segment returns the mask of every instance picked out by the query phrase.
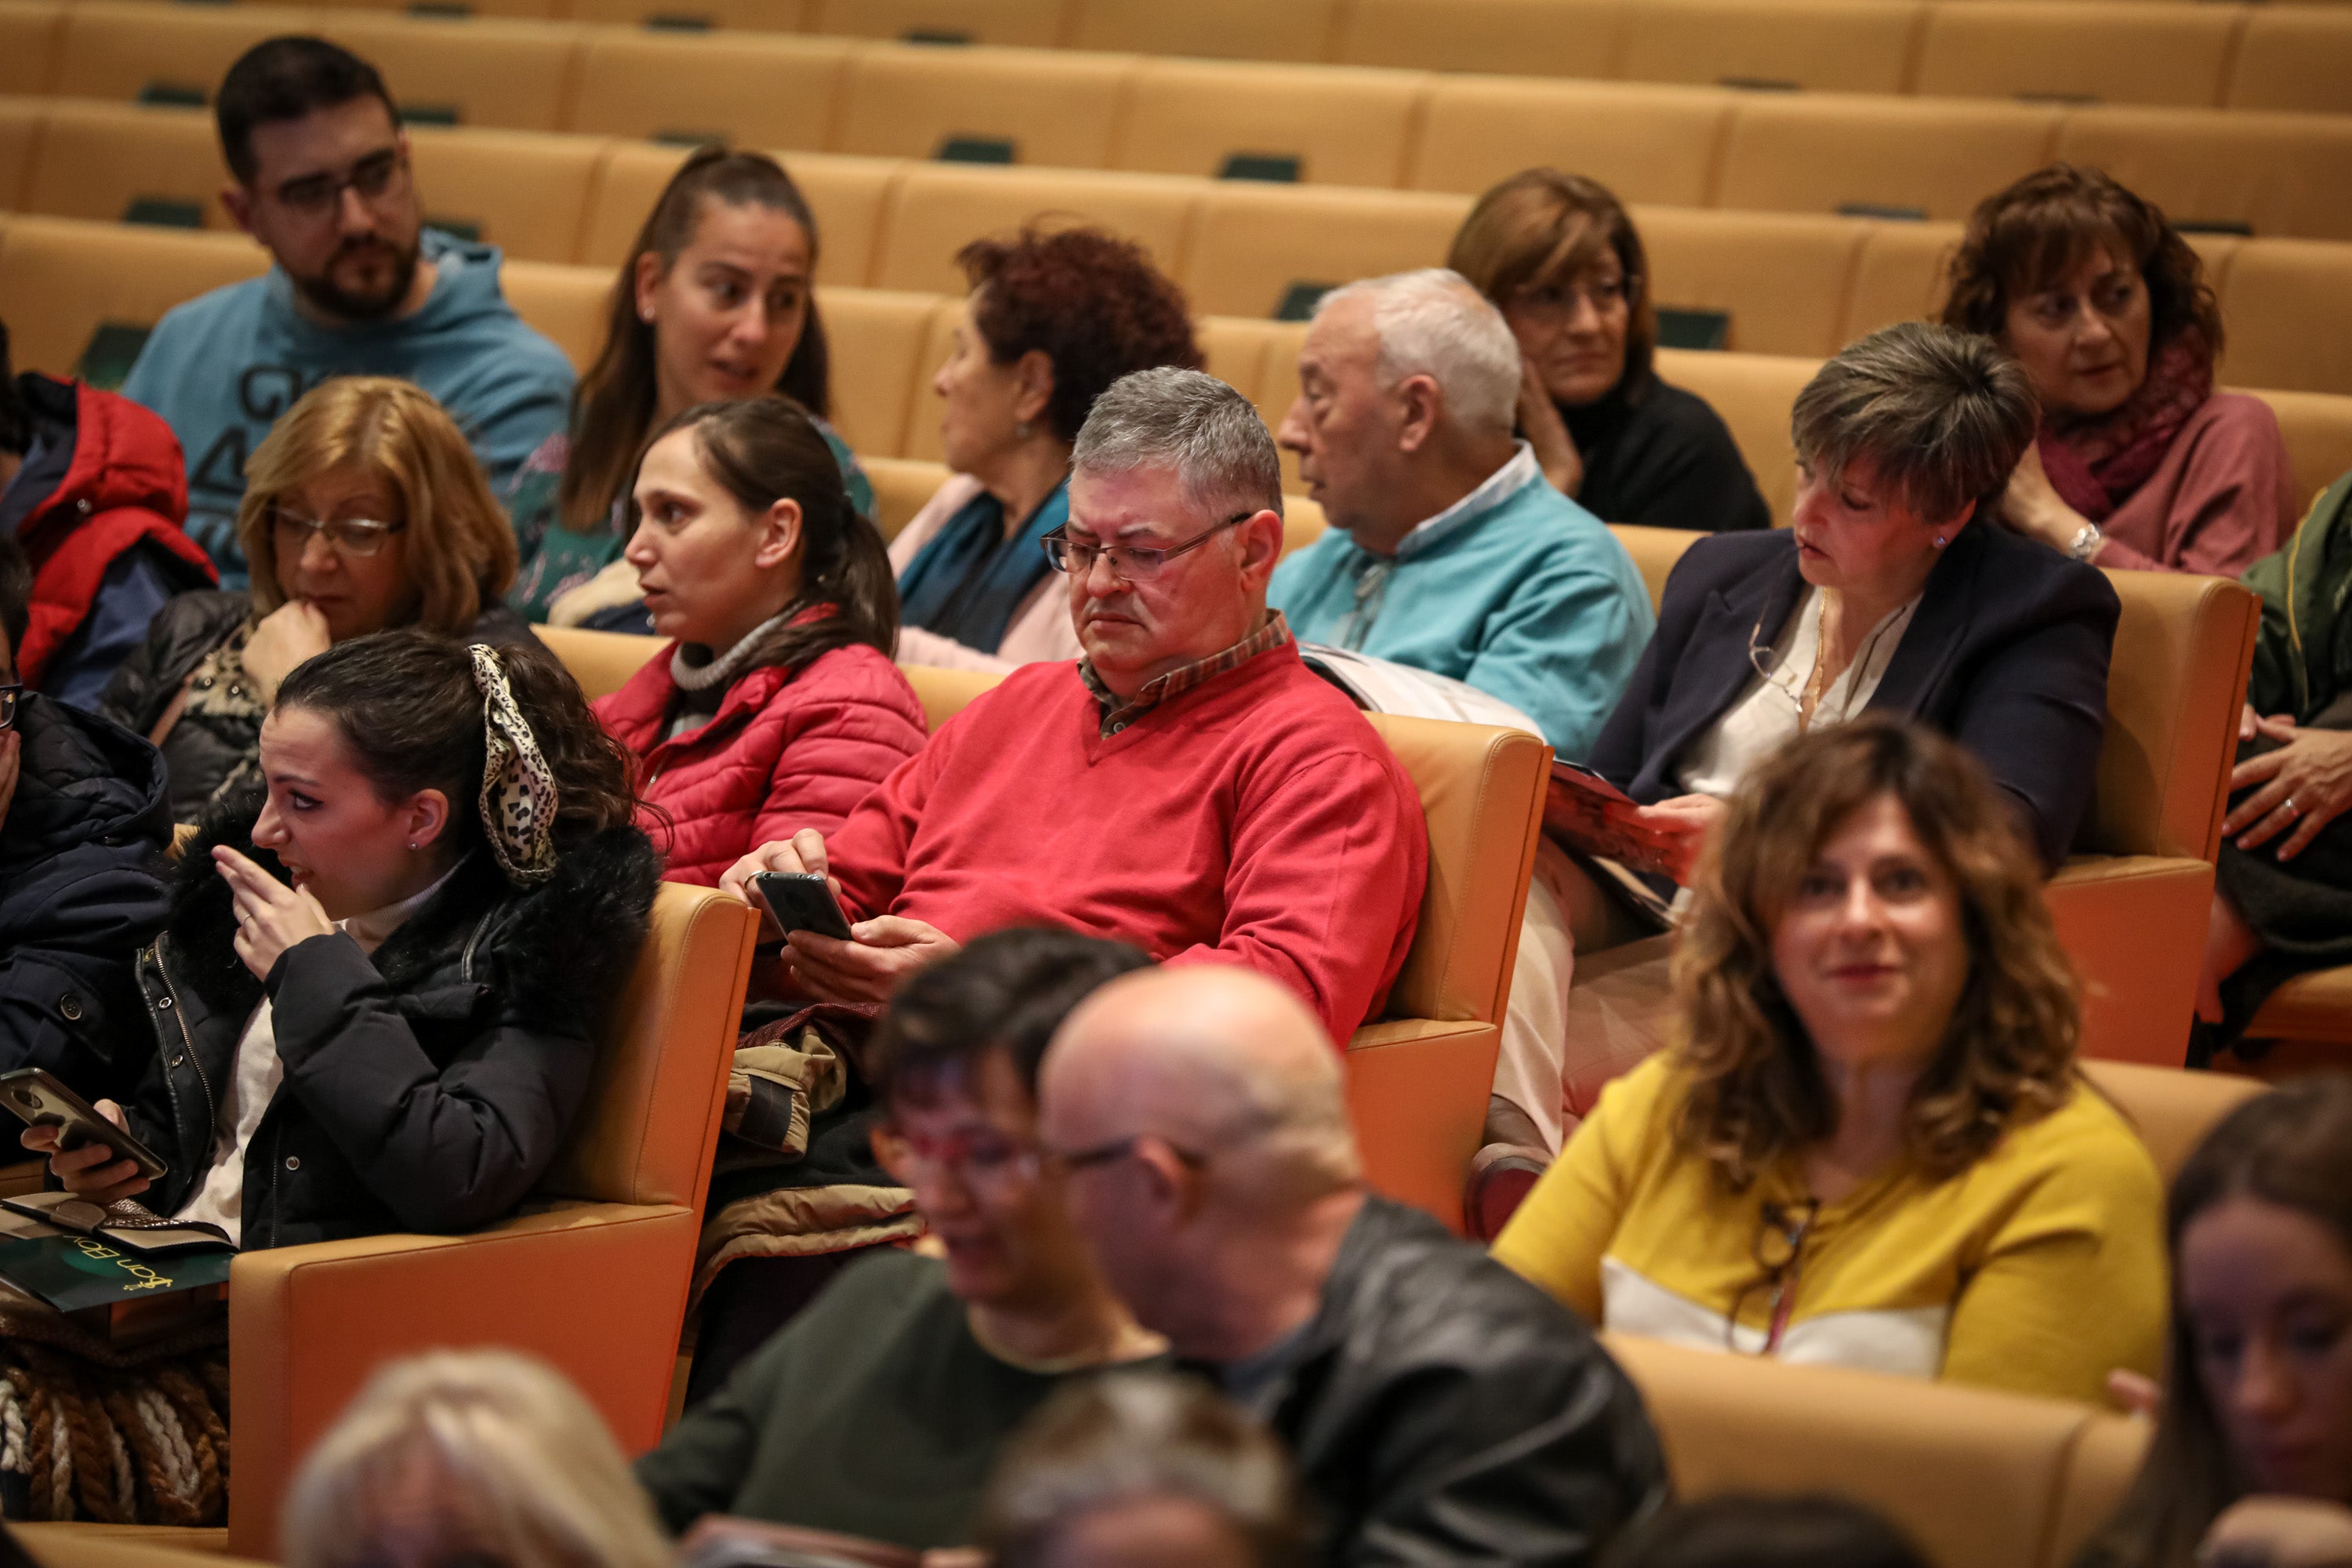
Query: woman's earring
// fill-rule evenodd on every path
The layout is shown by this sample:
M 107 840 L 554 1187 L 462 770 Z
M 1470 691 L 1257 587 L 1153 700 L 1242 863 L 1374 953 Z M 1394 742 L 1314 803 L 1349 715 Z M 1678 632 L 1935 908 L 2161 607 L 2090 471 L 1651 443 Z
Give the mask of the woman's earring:
M 1033 432 L 1033 423 L 1024 419 L 1016 423 L 1015 432 L 1017 439 L 1025 440 L 1029 438 Z
M 1939 550 L 1943 549 L 1948 542 L 1947 535 L 1937 534 L 1934 540 L 1934 547 Z

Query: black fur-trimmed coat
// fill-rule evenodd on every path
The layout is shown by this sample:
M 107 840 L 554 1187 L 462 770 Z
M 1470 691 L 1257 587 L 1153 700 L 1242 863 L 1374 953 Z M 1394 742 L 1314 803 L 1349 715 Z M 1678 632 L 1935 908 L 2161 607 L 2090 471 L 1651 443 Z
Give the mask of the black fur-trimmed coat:
M 246 1151 L 240 1224 L 246 1249 L 401 1231 L 447 1233 L 477 1228 L 509 1214 L 535 1185 L 570 1133 L 583 1102 L 594 1054 L 591 1026 L 629 973 L 646 931 L 660 865 L 647 839 L 632 826 L 609 829 L 566 849 L 551 879 L 528 890 L 511 886 L 480 848 L 371 956 L 342 933 L 305 940 L 284 952 L 264 983 L 235 955 L 233 901 L 209 855 L 215 843 L 231 843 L 276 874 L 276 859 L 250 845 L 257 795 L 215 815 L 183 858 L 167 928 L 140 956 L 136 974 L 159 1050 L 131 1111 L 131 1127 L 171 1167 L 142 1202 L 166 1215 L 186 1203 L 209 1167 L 241 1037 L 266 991 L 285 1078 Z

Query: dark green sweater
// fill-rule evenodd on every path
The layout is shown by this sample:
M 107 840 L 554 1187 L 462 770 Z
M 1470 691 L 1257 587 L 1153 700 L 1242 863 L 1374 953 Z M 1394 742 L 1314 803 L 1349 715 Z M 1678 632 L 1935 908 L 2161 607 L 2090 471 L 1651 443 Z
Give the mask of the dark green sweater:
M 950 1289 L 941 1262 L 888 1248 L 850 1266 L 801 1315 L 745 1362 L 719 1394 L 686 1417 L 635 1468 L 668 1530 L 681 1532 L 703 1513 L 716 1512 L 865 1536 L 919 1549 L 969 1544 L 981 1493 L 1003 1441 L 1067 1377 L 1019 1370 L 991 1356 L 971 1333 L 965 1306 Z

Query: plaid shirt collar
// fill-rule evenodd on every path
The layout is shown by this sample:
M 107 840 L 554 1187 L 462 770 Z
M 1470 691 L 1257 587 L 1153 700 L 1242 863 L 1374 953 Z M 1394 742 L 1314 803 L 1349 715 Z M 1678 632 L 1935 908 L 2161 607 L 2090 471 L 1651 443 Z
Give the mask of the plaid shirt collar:
M 1087 658 L 1079 660 L 1078 671 L 1100 709 L 1100 735 L 1107 740 L 1168 700 L 1238 668 L 1261 654 L 1290 644 L 1293 639 L 1283 613 L 1269 609 L 1265 621 L 1249 637 L 1217 654 L 1171 671 L 1147 683 L 1132 700 L 1123 700 L 1104 685 Z

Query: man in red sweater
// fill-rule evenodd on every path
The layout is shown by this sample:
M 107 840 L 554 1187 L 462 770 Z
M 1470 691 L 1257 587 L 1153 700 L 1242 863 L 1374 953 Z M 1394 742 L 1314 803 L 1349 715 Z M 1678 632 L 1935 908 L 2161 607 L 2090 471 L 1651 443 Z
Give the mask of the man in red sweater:
M 739 897 L 760 870 L 828 873 L 853 923 L 851 942 L 795 931 L 784 952 L 797 987 L 819 1000 L 879 1002 L 907 974 L 990 930 L 1052 924 L 1133 942 L 1167 963 L 1234 962 L 1271 976 L 1311 1005 L 1337 1045 L 1381 1008 L 1415 931 L 1427 868 L 1426 827 L 1414 785 L 1349 700 L 1305 668 L 1265 595 L 1282 541 L 1279 457 L 1261 419 L 1235 390 L 1199 372 L 1160 369 L 1128 375 L 1098 399 L 1076 444 L 1068 524 L 1046 543 L 1066 577 L 1083 660 L 1025 666 L 962 710 L 880 785 L 830 839 L 807 829 L 752 852 L 721 879 Z

